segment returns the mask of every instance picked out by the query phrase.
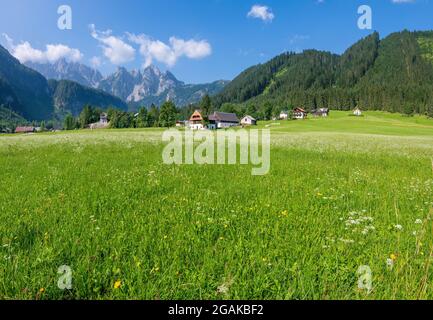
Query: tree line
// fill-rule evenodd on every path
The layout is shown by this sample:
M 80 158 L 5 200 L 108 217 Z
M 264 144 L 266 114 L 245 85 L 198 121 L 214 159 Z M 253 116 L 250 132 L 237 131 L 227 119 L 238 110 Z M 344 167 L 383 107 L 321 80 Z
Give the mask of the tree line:
M 138 112 L 134 112 L 122 111 L 115 108 L 111 107 L 106 110 L 89 105 L 84 106 L 77 118 L 70 114 L 66 115 L 64 122 L 64 129 L 67 130 L 81 129 L 88 128 L 91 124 L 99 122 L 102 113 L 106 113 L 109 123 L 109 128 L 139 128 L 162 127 L 173 127 L 179 118 L 179 111 L 173 102 L 167 101 L 159 107 L 152 104 L 149 109 L 146 107 L 139 108 Z

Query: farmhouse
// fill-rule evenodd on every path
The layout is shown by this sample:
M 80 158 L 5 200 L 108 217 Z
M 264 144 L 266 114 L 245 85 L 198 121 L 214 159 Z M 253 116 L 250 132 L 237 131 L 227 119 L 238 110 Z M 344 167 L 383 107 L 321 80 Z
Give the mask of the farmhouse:
M 311 112 L 314 117 L 328 117 L 329 113 L 329 109 L 327 108 L 321 108 L 314 110 Z
M 307 112 L 303 109 L 298 107 L 293 110 L 293 119 L 303 119 L 307 118 Z
M 361 109 L 357 107 L 357 108 L 354 109 L 353 114 L 356 116 L 362 116 L 362 112 Z
M 89 127 L 91 130 L 98 129 L 104 129 L 109 127 L 108 117 L 107 113 L 101 113 L 100 117 L 100 121 L 95 123 L 90 124 Z
M 289 112 L 287 111 L 282 111 L 279 116 L 279 119 L 282 120 L 288 120 L 289 116 Z
M 222 129 L 227 128 L 234 127 L 239 125 L 239 120 L 236 114 L 233 113 L 215 112 L 213 114 L 209 116 L 209 129 Z
M 204 119 L 202 115 L 200 110 L 196 110 L 192 115 L 190 118 L 189 123 L 189 128 L 192 130 L 201 130 L 205 129 Z
M 22 127 L 18 127 L 15 129 L 15 133 L 32 133 L 36 131 L 36 128 L 31 126 L 26 126 Z
M 247 115 L 245 117 L 241 119 L 241 124 L 245 126 L 253 126 L 257 125 L 257 120 L 251 116 Z

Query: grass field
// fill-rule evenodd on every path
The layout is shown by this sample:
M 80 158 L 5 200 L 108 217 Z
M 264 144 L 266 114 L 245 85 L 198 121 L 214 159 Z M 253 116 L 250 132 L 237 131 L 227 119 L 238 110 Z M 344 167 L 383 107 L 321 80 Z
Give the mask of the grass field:
M 366 113 L 362 118 L 349 117 L 346 112 L 333 112 L 330 118 L 262 123 L 258 127 L 269 127 L 272 133 L 271 170 L 267 176 L 251 176 L 251 166 L 167 166 L 162 163 L 161 130 L 80 131 L 65 133 L 0 136 L 0 299 L 41 299 L 433 299 L 433 177 L 432 168 L 433 146 L 433 121 L 422 117 L 411 118 L 377 112 Z M 58 268 L 63 265 L 72 267 L 72 290 L 58 289 Z M 371 269 L 372 291 L 358 289 L 359 266 L 367 266 Z

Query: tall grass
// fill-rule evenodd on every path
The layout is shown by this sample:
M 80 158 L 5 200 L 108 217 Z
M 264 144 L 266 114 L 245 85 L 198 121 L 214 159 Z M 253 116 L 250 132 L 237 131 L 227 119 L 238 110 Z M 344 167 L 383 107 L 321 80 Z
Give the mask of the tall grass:
M 433 299 L 432 238 L 433 176 L 432 172 L 433 134 L 427 136 L 423 129 L 416 136 L 416 128 L 405 136 L 331 132 L 290 132 L 291 122 L 273 129 L 270 173 L 264 177 L 251 176 L 251 166 L 165 166 L 161 158 L 160 131 L 107 131 L 0 137 L 0 299 L 43 299 Z M 71 266 L 73 273 L 73 289 L 64 291 L 57 288 L 58 268 L 63 265 Z M 372 271 L 372 292 L 358 289 L 358 267 L 368 265 Z M 329 126 L 324 118 L 318 125 Z

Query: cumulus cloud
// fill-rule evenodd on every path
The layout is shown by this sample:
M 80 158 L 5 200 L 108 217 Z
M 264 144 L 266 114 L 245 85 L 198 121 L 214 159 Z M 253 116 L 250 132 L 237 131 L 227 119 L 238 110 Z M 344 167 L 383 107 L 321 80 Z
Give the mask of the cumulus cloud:
M 97 68 L 101 66 L 102 62 L 100 57 L 95 56 L 90 59 L 90 64 L 91 64 L 93 68 Z
M 30 62 L 39 63 L 54 63 L 61 59 L 65 59 L 72 62 L 76 62 L 82 59 L 83 55 L 78 49 L 74 49 L 62 44 L 50 44 L 46 45 L 45 50 L 41 50 L 33 48 L 31 44 L 26 41 L 16 45 L 13 40 L 6 34 L 2 34 L 5 38 L 12 55 L 16 58 L 22 63 Z
M 119 37 L 112 36 L 112 30 L 102 31 L 97 31 L 95 25 L 91 24 L 90 27 L 92 37 L 100 42 L 103 52 L 104 56 L 109 59 L 112 64 L 118 65 L 129 62 L 134 60 L 135 56 L 135 49 L 131 46 L 125 42 Z
M 192 59 L 200 59 L 210 55 L 212 51 L 211 45 L 205 40 L 198 41 L 193 39 L 189 40 L 180 39 L 175 37 L 171 37 L 168 44 L 165 43 L 159 40 L 154 40 L 143 34 L 138 35 L 127 33 L 129 41 L 140 46 L 140 54 L 145 58 L 144 67 L 146 67 L 152 64 L 154 60 L 165 64 L 170 67 L 175 65 L 179 58 L 184 57 Z
M 257 18 L 262 20 L 266 22 L 272 22 L 272 21 L 275 17 L 275 16 L 270 8 L 266 6 L 260 5 L 253 5 L 251 9 L 248 13 L 247 16 L 253 18 Z

